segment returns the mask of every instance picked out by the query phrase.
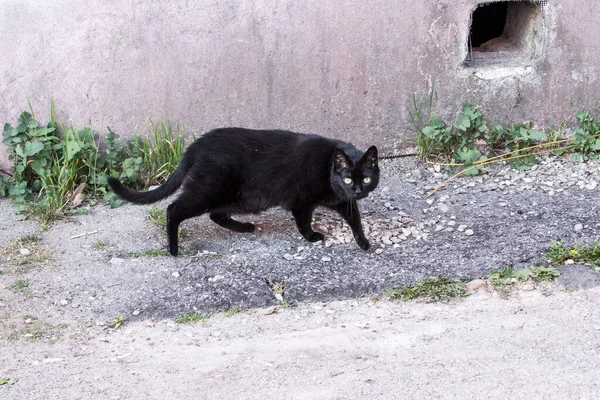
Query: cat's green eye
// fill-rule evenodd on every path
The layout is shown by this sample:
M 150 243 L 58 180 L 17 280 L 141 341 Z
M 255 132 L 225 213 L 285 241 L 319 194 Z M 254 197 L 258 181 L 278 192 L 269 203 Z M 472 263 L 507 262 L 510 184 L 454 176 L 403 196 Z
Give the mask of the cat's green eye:
M 367 184 L 371 182 L 371 178 L 367 177 L 366 176 L 363 180 L 364 183 Z
M 350 184 L 352 183 L 352 179 L 350 178 L 345 178 L 344 181 L 344 183 L 349 185 Z

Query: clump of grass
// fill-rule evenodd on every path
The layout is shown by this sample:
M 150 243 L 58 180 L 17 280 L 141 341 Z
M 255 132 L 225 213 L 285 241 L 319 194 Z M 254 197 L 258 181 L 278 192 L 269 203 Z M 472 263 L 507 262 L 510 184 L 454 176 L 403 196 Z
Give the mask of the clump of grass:
M 18 242 L 23 245 L 31 244 L 35 244 L 39 242 L 41 239 L 38 235 L 32 234 L 24 234 L 19 237 Z
M 31 296 L 31 294 L 29 290 L 29 281 L 27 280 L 16 280 L 7 287 L 10 290 L 14 293 L 20 294 L 27 297 Z
M 120 315 L 122 316 L 117 316 L 111 320 L 106 322 L 106 326 L 112 329 L 118 329 L 129 319 L 125 316 Z
M 147 210 L 147 214 L 151 222 L 158 227 L 162 229 L 166 229 L 166 209 L 153 206 L 155 207 L 152 207 Z
M 551 262 L 557 264 L 563 264 L 569 259 L 579 263 L 587 263 L 596 267 L 600 265 L 600 238 L 597 242 L 586 245 L 581 244 L 577 244 L 573 247 L 569 248 L 563 244 L 565 243 L 555 241 L 551 243 L 550 248 L 546 255 Z
M 37 319 L 32 319 L 32 322 L 20 328 L 15 328 L 7 339 L 12 340 L 24 339 L 30 341 L 36 341 L 41 340 L 45 342 L 54 342 L 62 335 L 62 331 L 68 327 L 66 323 L 53 324 L 37 321 Z
M 146 251 L 138 252 L 131 252 L 126 255 L 129 257 L 135 258 L 142 257 L 157 257 L 170 256 L 170 253 L 166 250 L 144 250 Z
M 397 289 L 389 290 L 385 290 L 383 294 L 387 297 L 392 300 L 400 299 L 406 301 L 417 299 L 422 299 L 428 302 L 441 301 L 446 301 L 452 298 L 461 297 L 465 295 L 466 287 L 465 283 L 458 279 L 450 279 L 443 277 L 431 277 L 422 281 L 416 282 L 412 285 Z
M 93 249 L 100 250 L 105 248 L 106 247 L 106 243 L 104 241 L 100 240 L 97 240 L 92 246 Z
M 222 314 L 226 317 L 230 317 L 236 314 L 241 311 L 241 308 L 237 306 L 233 305 L 232 305 L 222 311 Z
M 189 313 L 185 313 L 178 315 L 180 316 L 175 317 L 173 321 L 178 324 L 186 324 L 193 323 L 206 320 L 206 319 L 210 318 L 213 314 L 214 313 L 205 313 L 191 312 L 187 312 Z

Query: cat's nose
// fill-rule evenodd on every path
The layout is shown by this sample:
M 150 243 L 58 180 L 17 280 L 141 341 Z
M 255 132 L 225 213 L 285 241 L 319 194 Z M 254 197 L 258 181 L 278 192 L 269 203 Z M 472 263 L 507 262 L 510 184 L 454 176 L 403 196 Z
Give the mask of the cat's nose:
M 360 186 L 356 186 L 354 189 L 355 194 L 357 194 L 358 195 L 362 193 L 362 187 Z

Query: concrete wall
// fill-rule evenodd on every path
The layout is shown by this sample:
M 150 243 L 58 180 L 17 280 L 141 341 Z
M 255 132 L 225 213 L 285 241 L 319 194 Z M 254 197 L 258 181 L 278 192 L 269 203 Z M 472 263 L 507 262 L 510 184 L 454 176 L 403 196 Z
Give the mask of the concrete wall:
M 438 114 L 447 118 L 455 115 L 464 101 L 482 105 L 487 116 L 501 120 L 559 121 L 572 118 L 577 109 L 596 110 L 600 97 L 597 87 L 600 70 L 600 29 L 595 18 L 597 10 L 593 0 L 548 0 L 543 10 L 543 49 L 541 57 L 527 67 L 465 68 L 470 14 L 479 0 L 364 0 L 326 1 L 218 0 L 174 1 L 46 0 L 30 1 L 0 0 L 0 117 L 13 123 L 29 97 L 41 122 L 48 119 L 50 99 L 54 99 L 60 119 L 79 125 L 89 122 L 104 133 L 106 124 L 123 136 L 145 131 L 148 115 L 182 121 L 188 130 L 206 130 L 221 126 L 288 129 L 314 132 L 350 140 L 362 148 L 375 142 L 389 153 L 409 143 L 415 136 L 407 114 L 412 92 L 424 90 L 425 82 L 435 81 L 438 94 Z

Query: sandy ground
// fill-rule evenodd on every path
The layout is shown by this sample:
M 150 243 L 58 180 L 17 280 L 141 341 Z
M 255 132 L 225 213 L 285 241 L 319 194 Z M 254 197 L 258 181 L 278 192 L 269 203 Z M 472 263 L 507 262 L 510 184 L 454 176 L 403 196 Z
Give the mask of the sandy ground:
M 227 317 L 222 314 L 192 325 L 178 325 L 166 320 L 151 320 L 128 323 L 115 331 L 104 329 L 92 322 L 69 325 L 54 342 L 20 340 L 3 342 L 0 375 L 10 378 L 9 384 L 0 387 L 0 397 L 10 399 L 307 399 L 491 398 L 538 399 L 544 398 L 579 399 L 600 398 L 600 290 L 595 288 L 582 291 L 545 294 L 540 291 L 520 292 L 505 301 L 485 292 L 452 304 L 392 303 L 387 301 L 351 300 L 306 305 L 266 315 L 271 309 L 251 309 Z

